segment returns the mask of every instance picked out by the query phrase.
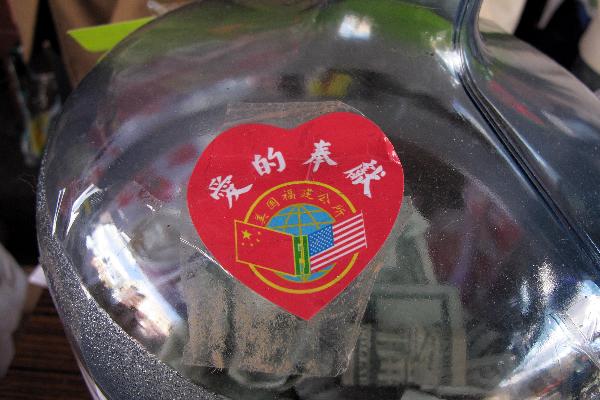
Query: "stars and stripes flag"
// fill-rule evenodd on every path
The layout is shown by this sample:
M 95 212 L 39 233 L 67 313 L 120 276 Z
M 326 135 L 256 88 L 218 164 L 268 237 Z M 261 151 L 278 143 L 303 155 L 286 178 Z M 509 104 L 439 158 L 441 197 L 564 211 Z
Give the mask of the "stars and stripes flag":
M 311 271 L 314 271 L 332 264 L 335 261 L 354 252 L 359 249 L 367 246 L 366 236 L 364 224 L 363 213 L 358 214 L 338 223 L 327 226 L 308 235 L 308 241 Z

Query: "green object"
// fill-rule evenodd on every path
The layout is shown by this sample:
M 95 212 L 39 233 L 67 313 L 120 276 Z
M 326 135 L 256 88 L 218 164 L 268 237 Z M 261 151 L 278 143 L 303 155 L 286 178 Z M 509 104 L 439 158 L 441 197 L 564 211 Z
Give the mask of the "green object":
M 308 250 L 308 236 L 304 235 L 299 236 L 295 236 L 293 239 L 294 246 L 295 268 L 295 275 L 297 276 L 310 275 L 311 271 L 310 266 Z
M 332 3 L 330 7 L 323 9 L 318 15 L 318 19 L 325 21 L 337 20 L 342 21 L 345 16 L 351 13 L 360 18 L 369 17 L 375 29 L 383 36 L 396 40 L 403 40 L 413 44 L 431 46 L 432 37 L 424 32 L 445 32 L 451 30 L 451 23 L 433 12 L 431 8 L 397 0 L 373 0 L 369 1 L 359 0 L 349 0 L 342 2 Z M 450 38 L 442 37 L 444 41 L 449 42 Z
M 99 25 L 96 26 L 74 29 L 67 32 L 72 38 L 88 52 L 104 52 L 108 51 L 131 33 L 152 20 L 156 17 L 146 17 L 144 18 L 109 24 Z

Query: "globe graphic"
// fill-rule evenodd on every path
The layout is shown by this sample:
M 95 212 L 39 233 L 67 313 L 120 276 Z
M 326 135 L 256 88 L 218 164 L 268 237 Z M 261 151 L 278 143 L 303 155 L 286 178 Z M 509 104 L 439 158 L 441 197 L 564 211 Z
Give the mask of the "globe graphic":
M 307 235 L 316 231 L 327 225 L 334 223 L 334 220 L 329 213 L 314 205 L 304 204 L 296 204 L 287 207 L 281 210 L 270 219 L 267 225 L 268 228 L 296 236 L 303 235 Z M 307 276 L 297 276 L 280 273 L 277 274 L 285 279 L 296 282 L 307 282 L 316 280 L 324 276 L 331 270 L 332 266 L 328 266 Z

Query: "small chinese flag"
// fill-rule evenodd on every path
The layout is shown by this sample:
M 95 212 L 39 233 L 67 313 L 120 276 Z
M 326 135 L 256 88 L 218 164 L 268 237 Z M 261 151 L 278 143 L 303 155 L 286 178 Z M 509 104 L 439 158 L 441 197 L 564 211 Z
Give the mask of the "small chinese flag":
M 310 273 L 310 269 L 306 236 L 295 237 L 289 234 L 250 224 L 239 221 L 235 221 L 236 249 L 236 261 L 245 263 L 252 264 L 258 267 L 267 269 L 292 275 L 301 275 L 305 273 Z

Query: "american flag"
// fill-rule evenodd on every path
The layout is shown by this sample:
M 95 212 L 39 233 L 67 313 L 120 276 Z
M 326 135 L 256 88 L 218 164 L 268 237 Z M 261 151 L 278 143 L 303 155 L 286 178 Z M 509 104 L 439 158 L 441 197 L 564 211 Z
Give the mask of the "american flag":
M 366 237 L 362 212 L 341 222 L 331 225 L 325 227 L 308 235 L 308 239 L 310 259 L 311 271 L 314 271 L 332 264 L 335 261 L 363 247 L 367 247 Z

